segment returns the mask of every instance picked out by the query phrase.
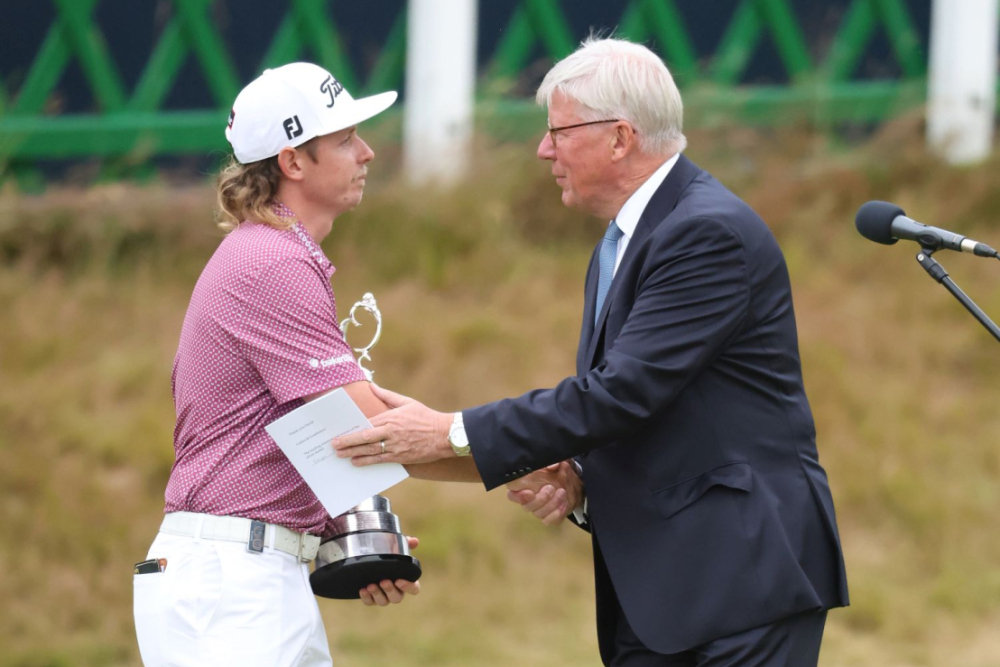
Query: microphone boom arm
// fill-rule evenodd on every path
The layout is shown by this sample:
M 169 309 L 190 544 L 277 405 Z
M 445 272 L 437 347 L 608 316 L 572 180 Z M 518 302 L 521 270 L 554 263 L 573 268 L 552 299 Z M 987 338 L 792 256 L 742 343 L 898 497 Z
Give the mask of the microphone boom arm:
M 924 247 L 916 256 L 917 261 L 934 280 L 943 285 L 980 323 L 1000 342 L 1000 329 L 957 285 L 949 276 L 948 272 L 932 257 L 937 248 Z

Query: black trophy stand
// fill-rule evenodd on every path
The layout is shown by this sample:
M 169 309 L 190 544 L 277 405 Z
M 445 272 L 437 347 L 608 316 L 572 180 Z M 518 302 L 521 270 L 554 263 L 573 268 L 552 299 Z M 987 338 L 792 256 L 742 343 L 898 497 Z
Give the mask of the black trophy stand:
M 314 594 L 320 597 L 335 599 L 358 599 L 360 590 L 373 583 L 377 584 L 381 581 L 387 579 L 394 582 L 400 579 L 415 582 L 421 577 L 422 572 L 420 562 L 412 556 L 400 554 L 371 554 L 346 559 L 315 570 L 310 576 L 310 581 Z

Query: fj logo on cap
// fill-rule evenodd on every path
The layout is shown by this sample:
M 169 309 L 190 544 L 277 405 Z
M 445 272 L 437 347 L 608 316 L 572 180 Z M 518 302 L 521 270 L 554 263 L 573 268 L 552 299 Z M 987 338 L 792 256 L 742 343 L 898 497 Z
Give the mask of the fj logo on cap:
M 228 127 L 230 129 L 232 129 L 235 117 L 235 111 L 236 110 L 232 109 L 230 115 L 229 114 Z
M 331 108 L 335 105 L 336 98 L 344 89 L 342 84 L 331 76 L 328 76 L 322 83 L 320 87 L 321 92 L 329 93 L 330 97 L 330 102 L 327 106 L 327 108 Z
M 283 127 L 289 140 L 302 135 L 303 133 L 303 129 L 297 115 L 285 120 L 283 124 Z

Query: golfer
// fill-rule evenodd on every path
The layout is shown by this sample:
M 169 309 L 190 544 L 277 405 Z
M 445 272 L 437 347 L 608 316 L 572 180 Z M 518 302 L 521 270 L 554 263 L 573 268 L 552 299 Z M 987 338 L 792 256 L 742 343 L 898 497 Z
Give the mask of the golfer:
M 357 133 L 358 124 L 382 112 L 396 100 L 395 91 L 355 100 L 329 72 L 311 63 L 294 63 L 266 72 L 243 89 L 235 101 L 225 132 L 236 158 L 221 173 L 217 188 L 222 227 L 227 233 L 196 283 L 182 328 L 171 379 L 177 419 L 174 434 L 175 461 L 166 487 L 165 517 L 146 557 L 134 574 L 134 616 L 140 652 L 145 666 L 316 666 L 332 664 L 323 622 L 309 583 L 309 566 L 332 519 L 263 427 L 308 401 L 341 386 L 369 417 L 386 408 L 373 394 L 340 331 L 330 279 L 335 269 L 320 247 L 337 217 L 360 204 L 373 152 Z M 360 592 L 365 605 L 387 605 L 419 592 L 419 583 L 383 581 Z M 411 467 L 411 473 L 441 478 L 441 469 L 456 477 L 452 467 Z

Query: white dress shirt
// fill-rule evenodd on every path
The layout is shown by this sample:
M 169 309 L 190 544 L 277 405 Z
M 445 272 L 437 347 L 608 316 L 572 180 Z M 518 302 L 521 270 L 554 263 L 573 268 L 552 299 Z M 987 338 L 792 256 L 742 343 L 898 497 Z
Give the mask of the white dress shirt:
M 658 168 L 631 196 L 625 203 L 619 212 L 614 221 L 623 233 L 618 242 L 616 260 L 612 276 L 616 274 L 630 240 L 634 233 L 640 218 L 652 197 L 659 188 L 679 158 L 680 154 L 675 154 Z

